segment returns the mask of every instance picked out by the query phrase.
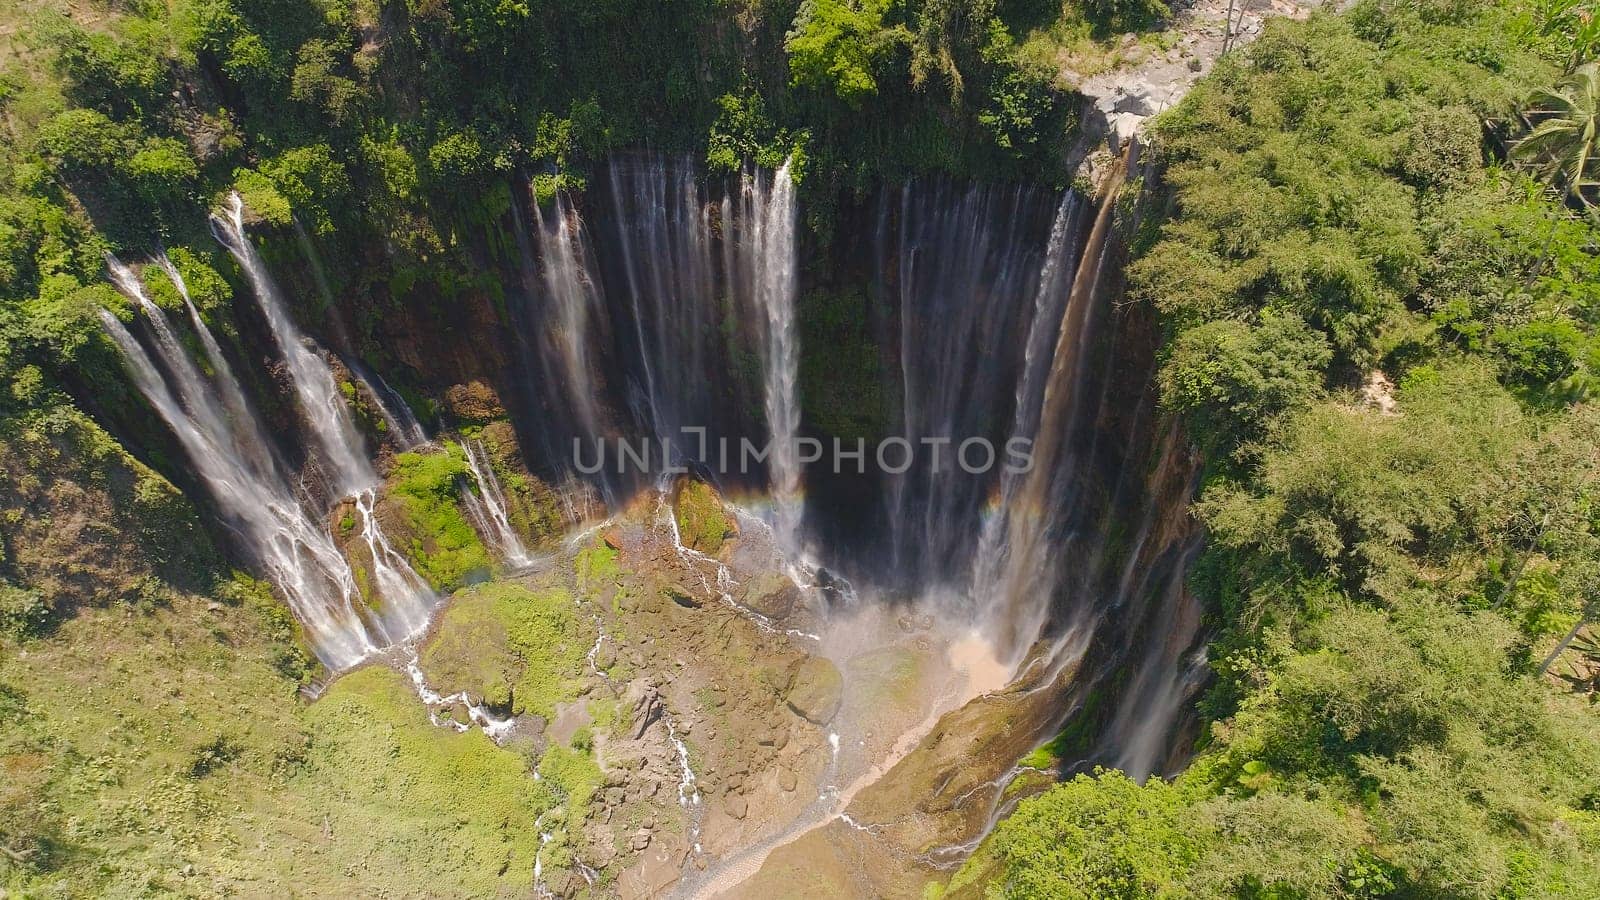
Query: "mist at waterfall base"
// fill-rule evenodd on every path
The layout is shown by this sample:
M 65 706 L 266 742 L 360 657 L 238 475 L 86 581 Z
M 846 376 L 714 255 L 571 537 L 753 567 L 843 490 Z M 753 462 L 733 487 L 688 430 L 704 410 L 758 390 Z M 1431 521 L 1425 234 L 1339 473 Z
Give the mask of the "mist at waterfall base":
M 573 442 L 648 438 L 689 449 L 675 463 L 719 482 L 725 490 L 772 497 L 780 543 L 832 585 L 846 578 L 858 603 L 904 604 L 983 635 L 1012 672 L 1043 659 L 1053 668 L 1079 666 L 1085 687 L 1111 687 L 1102 760 L 1140 775 L 1167 768 L 1167 737 L 1196 681 L 1197 614 L 1179 576 L 1194 537 L 1180 513 L 1192 482 L 1192 461 L 1155 412 L 1151 381 L 1156 338 L 1147 311 L 1119 309 L 1122 249 L 1108 204 L 1032 186 L 961 184 L 929 178 L 886 187 L 835 212 L 835 238 L 823 245 L 811 231 L 792 235 L 797 215 L 784 172 L 708 178 L 690 161 L 631 154 L 614 158 L 582 198 L 565 196 L 524 218 L 535 226 L 523 240 L 523 314 L 556 353 L 535 354 L 527 378 L 551 433 L 552 465 L 574 467 Z M 866 472 L 833 452 L 835 436 L 815 429 L 799 391 L 800 325 L 809 292 L 859 287 L 892 403 L 887 432 L 867 444 Z M 996 464 L 972 472 L 916 451 L 909 467 L 879 465 L 873 449 L 894 438 L 921 449 L 931 440 L 980 441 L 1000 451 L 1019 439 L 1036 448 L 1027 474 Z M 751 485 L 713 449 L 747 440 L 789 449 L 808 438 L 822 446 L 814 463 L 774 456 L 765 478 Z M 614 498 L 654 486 L 647 477 L 630 484 L 609 468 L 594 474 Z
M 730 496 L 759 497 L 776 540 L 816 584 L 855 586 L 827 594 L 835 603 L 898 604 L 948 621 L 951 634 L 978 633 L 1010 672 L 1075 669 L 1084 690 L 1106 684 L 1120 700 L 1101 713 L 1103 744 L 1092 756 L 1140 775 L 1165 769 L 1173 724 L 1195 683 L 1199 618 L 1178 577 L 1195 538 L 1171 509 L 1186 500 L 1193 464 L 1155 412 L 1149 386 L 1155 339 L 1147 314 L 1116 308 L 1122 250 L 1110 225 L 1111 205 L 1037 187 L 919 180 L 886 187 L 837 211 L 836 239 L 824 246 L 798 228 L 799 211 L 789 167 L 710 178 L 692 161 L 623 153 L 595 173 L 585 194 L 513 203 L 509 223 L 519 253 L 505 285 L 516 378 L 518 431 L 529 457 L 552 479 L 588 478 L 615 509 L 660 482 L 643 474 L 577 471 L 573 442 L 652 438 L 678 442 L 689 428 L 710 442 L 750 440 L 775 448 L 750 478 L 725 477 L 684 454 L 670 463 L 711 478 Z M 300 332 L 246 232 L 237 200 L 213 221 L 216 236 L 238 260 L 284 364 L 323 496 L 314 498 L 275 454 L 244 391 L 196 310 L 189 317 L 207 352 L 209 375 L 201 375 L 155 304 L 140 301 L 139 338 L 110 314 L 104 318 L 139 388 L 176 438 L 221 515 L 290 605 L 323 663 L 338 671 L 422 630 L 439 600 L 385 536 L 375 509 L 376 471 L 323 351 Z M 803 436 L 832 443 L 806 419 L 800 387 L 802 296 L 848 284 L 864 287 L 864 308 L 892 401 L 888 435 L 910 443 L 1029 440 L 1036 449 L 1029 471 L 940 469 L 923 453 L 904 469 L 805 466 L 794 449 Z M 514 568 L 531 558 L 494 506 L 481 446 L 466 453 L 479 490 L 467 492 L 467 512 L 487 544 Z M 359 550 L 378 597 L 364 596 L 329 531 L 327 509 L 344 497 L 361 521 Z M 415 421 L 388 390 L 365 386 L 387 419 Z M 138 300 L 137 281 L 122 269 L 118 286 Z

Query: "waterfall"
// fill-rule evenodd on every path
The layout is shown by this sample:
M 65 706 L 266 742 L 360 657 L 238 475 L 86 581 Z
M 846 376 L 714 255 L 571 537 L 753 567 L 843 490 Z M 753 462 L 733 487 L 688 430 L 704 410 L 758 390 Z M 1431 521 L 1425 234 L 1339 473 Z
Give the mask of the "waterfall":
M 223 413 L 194 363 L 183 347 L 164 312 L 148 297 L 137 275 L 113 256 L 108 253 L 105 258 L 111 282 L 126 296 L 134 300 L 144 314 L 162 361 L 172 370 L 178 393 L 184 407 L 200 420 L 206 434 L 232 436 Z M 233 446 L 231 440 L 224 446 Z
M 541 358 L 563 388 L 564 398 L 574 416 L 578 433 L 591 438 L 600 434 L 599 398 L 601 393 L 590 348 L 597 319 L 605 313 L 596 278 L 589 268 L 590 253 L 583 223 L 565 195 L 558 194 L 548 215 L 536 203 L 534 207 L 537 246 L 541 263 L 541 281 L 548 311 L 548 327 L 542 332 Z
M 377 597 L 382 600 L 382 614 L 375 620 L 382 647 L 403 640 L 423 630 L 439 598 L 403 556 L 394 550 L 376 517 L 376 491 L 378 476 L 366 455 L 366 448 L 329 366 L 312 348 L 289 316 L 275 282 L 244 230 L 242 199 L 234 193 L 227 216 L 211 216 L 213 234 L 233 254 L 245 272 L 274 339 L 284 354 L 289 378 L 313 444 L 329 473 L 330 487 L 336 496 L 351 497 L 361 520 L 360 534 L 370 560 Z M 401 434 L 402 441 L 413 435 L 421 438 L 421 430 L 407 408 L 403 417 L 386 403 L 370 382 L 367 387 L 385 416 Z
M 1005 571 L 996 583 L 998 603 L 986 619 L 1002 656 L 1016 663 L 1039 635 L 1049 614 L 1055 586 L 1052 576 L 1060 571 L 1049 562 L 1058 549 L 1051 545 L 1051 534 L 1069 500 L 1059 493 L 1061 471 L 1071 467 L 1072 461 L 1064 457 L 1063 446 L 1073 435 L 1079 410 L 1076 397 L 1083 382 L 1088 355 L 1086 345 L 1094 332 L 1089 324 L 1097 309 L 1104 265 L 1111 248 L 1111 218 L 1127 168 L 1119 165 L 1101 187 L 1101 204 L 1072 275 L 1063 316 L 1041 396 L 1037 427 L 1033 431 L 1032 466 L 1007 499 L 1004 511 L 1007 538 Z
M 259 423 L 232 374 L 202 322 L 200 332 L 208 354 L 215 352 L 215 380 L 234 406 L 232 419 L 222 414 L 224 403 L 177 343 L 163 311 L 150 302 L 133 274 L 112 260 L 112 276 L 118 287 L 138 302 L 155 338 L 156 352 L 168 374 L 164 375 L 146 350 L 118 319 L 102 309 L 101 321 L 122 355 L 135 384 L 173 433 L 223 517 L 285 597 L 320 660 L 332 670 L 350 667 L 374 651 L 382 640 L 378 617 L 362 605 L 352 572 L 325 528 L 313 520 L 270 451 Z
M 213 215 L 211 219 L 214 236 L 234 255 L 246 275 L 276 343 L 284 355 L 289 376 L 320 459 L 329 468 L 330 486 L 337 495 L 353 495 L 372 486 L 378 478 L 366 456 L 365 444 L 355 426 L 344 399 L 326 362 L 308 346 L 308 341 L 291 320 L 276 285 L 244 229 L 242 198 L 236 193 L 231 196 L 228 216 Z
M 620 155 L 611 159 L 583 199 L 593 205 L 581 215 L 573 197 L 563 193 L 525 215 L 514 209 L 522 261 L 522 291 L 538 306 L 526 325 L 530 375 L 537 375 L 536 399 L 551 416 L 548 428 L 584 439 L 645 437 L 670 442 L 673 464 L 711 462 L 718 439 L 754 438 L 765 430 L 775 441 L 764 472 L 790 533 L 798 520 L 799 466 L 793 440 L 799 429 L 797 290 L 797 201 L 789 164 L 774 172 L 750 168 L 735 180 L 707 179 L 693 162 L 650 155 Z M 607 488 L 640 487 L 641 481 Z
M 1010 437 L 1033 440 L 1037 434 L 1043 394 L 1070 289 L 1079 264 L 1079 242 L 1083 204 L 1081 196 L 1069 191 L 1061 199 L 1051 229 L 1045 260 L 1034 293 L 1034 305 L 1022 363 L 1022 373 L 1016 387 Z M 1034 534 L 1018 534 L 1022 529 L 1013 526 L 1029 473 L 1002 472 L 998 512 L 984 521 L 969 595 L 975 599 L 995 596 L 1006 597 L 1025 592 L 1035 602 L 1018 633 L 1037 634 L 1044 625 L 1044 616 L 1054 592 L 1056 567 L 1037 556 L 1042 548 L 1032 542 Z M 1014 665 L 1016 647 L 1005 646 L 999 655 Z M 983 622 L 996 610 L 977 610 Z M 1003 605 L 998 611 L 999 616 L 1007 615 Z M 1029 584 L 1015 583 L 1020 579 L 1029 579 Z
M 414 570 L 406 558 L 394 549 L 381 528 L 376 513 L 376 488 L 367 488 L 354 495 L 354 504 L 361 517 L 361 536 L 369 556 L 377 594 L 383 601 L 384 644 L 388 645 L 400 642 L 423 630 L 438 599 L 431 587 Z
M 790 173 L 791 158 L 769 178 L 760 172 L 743 177 L 744 222 L 751 232 L 746 256 L 751 273 L 753 303 L 760 311 L 762 339 L 760 343 L 764 388 L 764 405 L 772 447 L 769 465 L 769 484 L 777 509 L 776 535 L 781 547 L 793 550 L 800 511 L 798 507 L 801 478 L 796 441 L 799 429 L 799 339 L 796 315 L 796 233 L 797 215 L 794 186 Z
M 1117 767 L 1137 780 L 1163 770 L 1163 765 L 1172 748 L 1169 734 L 1184 702 L 1199 688 L 1206 671 L 1206 651 L 1192 647 L 1200 630 L 1201 608 L 1186 595 L 1182 575 L 1200 545 L 1196 542 L 1179 555 L 1176 577 L 1168 577 L 1155 621 L 1160 629 L 1152 635 L 1145 653 L 1136 668 L 1136 674 L 1105 733 L 1104 750 Z
M 722 309 L 719 299 L 712 211 L 718 208 L 702 194 L 694 166 L 668 164 L 658 157 L 642 160 L 614 158 L 608 168 L 614 242 L 622 278 L 620 304 L 626 311 L 633 347 L 630 356 L 636 364 L 628 400 L 647 433 L 681 442 L 683 428 L 707 428 L 717 416 L 709 377 L 732 370 L 720 362 Z
M 272 452 L 270 441 L 223 351 L 190 298 L 180 273 L 165 255 L 158 260 L 182 298 L 212 374 L 208 381 L 188 354 L 164 312 L 149 299 L 136 275 L 113 258 L 107 258 L 111 280 L 142 309 L 157 355 L 153 358 L 119 320 L 105 312 L 101 319 L 124 358 L 136 384 L 176 436 L 223 515 L 286 598 L 320 659 L 333 671 L 350 667 L 379 649 L 408 638 L 424 628 L 438 597 L 385 536 L 377 515 L 377 477 L 331 371 L 290 320 L 274 283 L 244 231 L 240 197 L 233 195 L 230 215 L 212 217 L 213 232 L 238 260 L 247 275 L 287 367 L 312 445 L 325 468 L 332 493 L 352 498 L 372 576 L 372 595 L 364 598 L 349 564 Z M 425 439 L 418 422 L 380 381 L 354 371 L 404 447 Z
M 408 404 L 379 376 L 360 363 L 352 360 L 346 360 L 345 364 L 352 376 L 367 393 L 386 425 L 387 433 L 401 451 L 410 450 L 428 442 L 428 438 L 425 430 Z
M 1000 451 L 1016 405 L 1023 361 L 1018 350 L 1030 344 L 1029 331 L 1053 328 L 1059 304 L 1034 302 L 1046 264 L 1045 230 L 1056 207 L 1073 208 L 1071 197 L 1059 203 L 1047 192 L 1019 187 L 959 186 L 935 181 L 908 183 L 897 192 L 886 191 L 880 203 L 876 253 L 879 284 L 897 308 L 901 395 L 899 437 L 911 450 L 901 471 L 887 470 L 886 522 L 891 568 L 908 588 L 919 591 L 941 585 L 960 585 L 967 579 L 983 524 L 984 508 L 995 489 L 998 470 L 974 474 L 962 470 L 957 457 L 963 440 L 986 439 Z M 1066 241 L 1048 249 L 1064 258 L 1072 249 Z M 884 461 L 898 469 L 900 459 L 897 451 Z M 1055 267 L 1070 269 L 1071 259 L 1060 259 Z
M 497 550 L 503 559 L 513 568 L 523 568 L 532 564 L 534 560 L 509 520 L 508 509 L 502 489 L 487 453 L 478 440 L 466 440 L 462 444 L 468 466 L 476 485 L 477 491 L 468 490 L 463 493 L 463 498 L 475 526 L 484 539 Z

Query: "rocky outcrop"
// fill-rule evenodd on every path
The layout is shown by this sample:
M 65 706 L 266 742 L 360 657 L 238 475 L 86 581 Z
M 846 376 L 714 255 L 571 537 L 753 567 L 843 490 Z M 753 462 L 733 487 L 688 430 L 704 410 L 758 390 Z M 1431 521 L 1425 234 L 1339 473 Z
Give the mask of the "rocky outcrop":
M 1192 0 L 1174 4 L 1174 14 L 1167 33 L 1172 38 L 1166 50 L 1154 49 L 1134 65 L 1115 68 L 1082 80 L 1069 78 L 1083 97 L 1082 130 L 1070 159 L 1086 160 L 1097 148 L 1108 143 L 1115 148 L 1140 131 L 1147 119 L 1177 104 L 1200 79 L 1209 73 L 1224 54 L 1258 37 L 1266 20 L 1275 17 L 1303 18 L 1327 0 Z
M 723 507 L 721 499 L 714 487 L 704 482 L 690 479 L 680 479 L 674 489 L 672 504 L 681 542 L 688 548 L 713 556 L 720 552 L 726 539 L 735 536 L 738 530 Z
M 461 702 L 433 711 L 437 727 L 461 730 L 483 726 L 479 703 L 495 715 L 516 716 L 496 739 L 534 754 L 565 747 L 591 757 L 601 773 L 590 799 L 540 827 L 561 836 L 562 852 L 543 856 L 540 888 L 561 896 L 583 891 L 588 877 L 603 876 L 619 896 L 658 897 L 721 856 L 780 829 L 808 806 L 832 752 L 826 731 L 815 723 L 831 719 L 839 705 L 842 676 L 832 663 L 810 657 L 794 638 L 721 595 L 720 587 L 760 583 L 762 593 L 779 593 L 784 576 L 770 568 L 777 558 L 730 534 L 722 548 L 730 563 L 678 549 L 660 501 L 639 501 L 616 522 L 552 564 L 461 592 L 439 617 L 421 653 L 419 667 L 432 691 L 461 696 Z

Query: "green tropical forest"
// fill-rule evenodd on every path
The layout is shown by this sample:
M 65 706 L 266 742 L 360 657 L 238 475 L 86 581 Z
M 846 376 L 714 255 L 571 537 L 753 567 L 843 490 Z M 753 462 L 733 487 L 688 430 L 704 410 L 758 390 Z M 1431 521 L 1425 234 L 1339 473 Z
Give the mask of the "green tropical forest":
M 0 30 L 0 897 L 1389 898 L 1600 898 L 1600 5 L 1575 0 L 3 0 Z

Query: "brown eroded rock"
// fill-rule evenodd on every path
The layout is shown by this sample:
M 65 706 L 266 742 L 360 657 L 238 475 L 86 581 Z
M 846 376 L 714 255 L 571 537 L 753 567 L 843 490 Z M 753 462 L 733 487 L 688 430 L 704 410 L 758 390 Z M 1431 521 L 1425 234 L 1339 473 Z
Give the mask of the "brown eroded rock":
M 507 413 L 494 389 L 481 380 L 474 380 L 466 383 L 453 385 L 445 391 L 445 405 L 455 417 L 465 422 L 482 423 L 504 418 Z

